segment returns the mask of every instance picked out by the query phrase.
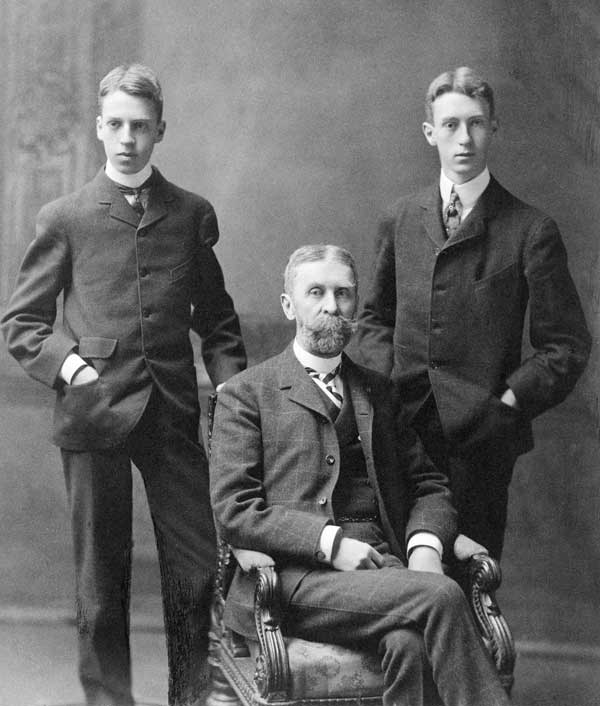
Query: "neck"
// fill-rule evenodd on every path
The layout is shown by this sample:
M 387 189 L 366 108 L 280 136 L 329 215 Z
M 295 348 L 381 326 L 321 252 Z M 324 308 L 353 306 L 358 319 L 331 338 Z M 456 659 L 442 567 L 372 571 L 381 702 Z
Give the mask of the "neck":
M 143 169 L 134 174 L 125 174 L 120 172 L 109 162 L 107 162 L 105 168 L 105 172 L 108 178 L 117 183 L 132 188 L 137 188 L 143 184 L 152 174 L 152 167 L 150 163 L 147 163 Z

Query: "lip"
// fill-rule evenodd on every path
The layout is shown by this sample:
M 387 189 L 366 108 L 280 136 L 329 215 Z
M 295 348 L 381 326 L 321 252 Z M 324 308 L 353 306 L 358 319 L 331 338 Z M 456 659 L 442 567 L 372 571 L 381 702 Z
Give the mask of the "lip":
M 119 158 L 120 157 L 131 158 L 136 156 L 135 153 L 118 153 Z
M 462 152 L 464 153 L 459 153 L 454 156 L 457 158 L 469 158 L 474 156 L 476 155 L 472 152 Z

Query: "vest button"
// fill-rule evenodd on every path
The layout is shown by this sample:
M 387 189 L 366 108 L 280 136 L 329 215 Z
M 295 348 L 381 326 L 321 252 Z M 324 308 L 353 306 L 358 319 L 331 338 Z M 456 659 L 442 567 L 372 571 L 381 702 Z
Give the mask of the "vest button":
M 139 273 L 141 277 L 145 277 L 148 275 L 148 271 L 147 268 L 143 267 L 141 269 L 140 267 Z
M 326 456 L 325 460 L 328 465 L 333 465 L 335 462 L 335 457 L 332 455 L 330 454 Z
M 326 505 L 327 503 L 327 499 L 326 497 L 322 497 L 318 499 L 318 504 L 322 506 Z

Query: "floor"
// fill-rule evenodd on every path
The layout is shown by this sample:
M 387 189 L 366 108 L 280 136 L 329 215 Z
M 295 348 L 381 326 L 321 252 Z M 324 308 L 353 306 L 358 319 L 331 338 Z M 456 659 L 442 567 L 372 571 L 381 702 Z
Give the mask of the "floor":
M 0 706 L 70 706 L 81 702 L 82 693 L 77 682 L 75 667 L 76 643 L 73 625 L 61 621 L 43 622 L 20 621 L 14 617 L 0 623 L 0 631 L 3 638 L 0 644 Z M 600 699 L 600 660 L 597 655 L 572 653 L 552 656 L 539 653 L 539 645 L 523 644 L 518 658 L 515 689 L 513 694 L 515 706 L 598 706 Z M 134 692 L 139 704 L 166 705 L 166 653 L 163 633 L 157 624 L 136 625 L 134 620 L 132 641 Z

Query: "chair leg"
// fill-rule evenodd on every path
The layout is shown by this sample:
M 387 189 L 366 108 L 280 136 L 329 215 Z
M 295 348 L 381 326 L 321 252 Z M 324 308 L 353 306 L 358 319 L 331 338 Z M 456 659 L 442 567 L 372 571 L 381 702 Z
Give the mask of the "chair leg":
M 209 691 L 206 700 L 206 706 L 241 706 L 241 703 L 233 689 L 225 677 L 219 666 L 212 665 L 210 678 Z

